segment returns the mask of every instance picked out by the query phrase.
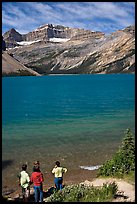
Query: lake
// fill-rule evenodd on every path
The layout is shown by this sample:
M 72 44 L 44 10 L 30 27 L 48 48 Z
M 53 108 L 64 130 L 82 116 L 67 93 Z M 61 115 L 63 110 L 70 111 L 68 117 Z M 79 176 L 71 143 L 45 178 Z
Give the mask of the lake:
M 50 173 L 53 166 L 56 160 L 60 161 L 62 165 L 68 168 L 68 176 L 76 181 L 80 177 L 85 179 L 87 174 L 83 173 L 83 177 L 77 175 L 82 171 L 81 166 L 85 167 L 85 172 L 89 172 L 86 167 L 95 167 L 102 164 L 113 155 L 119 146 L 127 128 L 130 128 L 134 135 L 135 129 L 135 74 L 123 74 L 97 75 L 92 75 L 54 75 L 35 77 L 3 77 L 2 80 L 2 164 L 2 178 L 3 186 L 13 184 L 17 184 L 17 176 L 18 172 L 21 168 L 22 163 L 27 162 L 28 166 L 28 170 L 31 174 L 33 161 L 38 160 L 41 162 L 41 167 L 46 177 L 53 179 Z

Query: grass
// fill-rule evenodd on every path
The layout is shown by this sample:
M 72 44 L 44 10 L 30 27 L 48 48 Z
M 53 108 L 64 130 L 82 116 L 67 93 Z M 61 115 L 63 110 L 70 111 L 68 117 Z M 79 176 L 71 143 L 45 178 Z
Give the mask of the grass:
M 125 174 L 123 177 L 124 180 L 133 185 L 135 185 L 135 171 L 131 171 L 131 172 L 128 173 L 130 174 Z

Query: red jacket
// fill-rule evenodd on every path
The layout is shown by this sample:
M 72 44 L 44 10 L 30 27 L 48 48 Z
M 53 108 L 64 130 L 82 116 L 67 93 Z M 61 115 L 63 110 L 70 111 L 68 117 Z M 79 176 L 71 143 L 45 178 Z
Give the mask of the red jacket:
M 40 172 L 33 172 L 31 175 L 30 181 L 35 184 L 33 185 L 35 186 L 40 186 L 43 181 L 44 181 L 43 174 Z

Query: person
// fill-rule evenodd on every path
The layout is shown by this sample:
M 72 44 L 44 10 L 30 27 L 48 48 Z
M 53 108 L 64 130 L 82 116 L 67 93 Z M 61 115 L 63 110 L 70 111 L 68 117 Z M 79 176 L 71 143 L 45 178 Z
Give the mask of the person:
M 31 184 L 33 183 L 34 192 L 35 198 L 35 202 L 43 202 L 43 182 L 44 180 L 42 172 L 41 173 L 39 165 L 34 165 L 32 174 L 31 175 L 30 180 Z
M 28 199 L 30 195 L 30 178 L 27 172 L 26 173 L 27 168 L 27 164 L 23 164 L 22 166 L 22 170 L 19 175 L 18 178 L 19 176 L 19 185 L 22 187 L 22 191 L 23 199 L 25 202 L 28 202 Z
M 39 167 L 40 169 L 40 162 L 39 161 L 35 161 L 34 163 L 33 170 L 34 172 L 35 167 Z
M 63 186 L 62 184 L 63 182 L 63 174 L 67 172 L 67 168 L 65 168 L 60 166 L 60 162 L 58 161 L 55 162 L 55 166 L 52 170 L 53 175 L 54 173 L 54 181 L 56 189 L 57 190 L 62 190 Z

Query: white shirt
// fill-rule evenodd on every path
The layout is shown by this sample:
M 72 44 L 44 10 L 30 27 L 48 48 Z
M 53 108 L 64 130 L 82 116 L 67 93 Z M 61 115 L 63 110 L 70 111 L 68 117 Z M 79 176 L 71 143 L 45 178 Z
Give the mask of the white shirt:
M 30 179 L 28 173 L 25 171 L 21 171 L 20 176 L 21 176 L 20 179 L 20 183 L 23 188 L 27 188 L 29 185 Z

